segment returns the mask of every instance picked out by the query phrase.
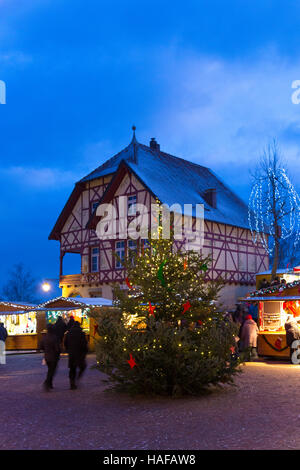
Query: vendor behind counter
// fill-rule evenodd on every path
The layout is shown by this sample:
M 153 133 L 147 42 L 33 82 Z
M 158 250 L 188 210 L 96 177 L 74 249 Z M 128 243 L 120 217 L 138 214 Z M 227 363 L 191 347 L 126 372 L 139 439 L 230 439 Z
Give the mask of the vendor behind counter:
M 261 356 L 269 356 L 286 358 L 290 358 L 290 347 L 289 340 L 286 335 L 286 330 L 285 325 L 291 320 L 294 324 L 294 333 L 296 338 L 298 335 L 298 330 L 300 326 L 300 296 L 283 296 L 284 292 L 283 289 L 281 292 L 267 295 L 261 297 L 257 296 L 248 297 L 244 299 L 249 305 L 258 303 L 258 325 L 259 329 L 258 338 L 258 354 Z

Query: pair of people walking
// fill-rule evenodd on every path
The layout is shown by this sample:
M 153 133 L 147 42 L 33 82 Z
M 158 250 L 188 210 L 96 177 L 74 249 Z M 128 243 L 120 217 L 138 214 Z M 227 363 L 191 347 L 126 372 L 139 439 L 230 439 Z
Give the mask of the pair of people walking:
M 65 333 L 63 337 L 57 334 L 56 325 L 47 325 L 47 332 L 40 344 L 40 349 L 44 351 L 44 356 L 48 369 L 47 376 L 44 385 L 45 390 L 53 389 L 53 380 L 60 357 L 62 341 L 64 337 L 64 346 L 69 356 L 68 363 L 69 371 L 70 389 L 77 389 L 76 380 L 77 369 L 79 370 L 78 379 L 81 377 L 86 367 L 86 356 L 88 349 L 86 337 L 80 326 L 79 322 L 74 321 L 73 326 Z

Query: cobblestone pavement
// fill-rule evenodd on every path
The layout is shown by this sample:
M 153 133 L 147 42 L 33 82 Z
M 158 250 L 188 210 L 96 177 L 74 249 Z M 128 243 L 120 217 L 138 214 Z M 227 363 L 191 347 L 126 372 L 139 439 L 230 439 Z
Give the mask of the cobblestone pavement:
M 94 369 L 88 369 L 78 390 L 72 391 L 68 389 L 67 358 L 62 356 L 54 384 L 56 389 L 46 394 L 41 387 L 46 370 L 40 354 L 7 356 L 7 365 L 0 365 L 0 449 L 171 449 L 300 449 L 300 367 L 282 363 L 249 363 L 244 368 L 244 372 L 236 380 L 237 388 L 227 388 L 202 397 L 181 399 L 132 397 L 107 391 L 101 381 L 104 376 Z M 95 362 L 95 356 L 89 356 L 90 366 Z

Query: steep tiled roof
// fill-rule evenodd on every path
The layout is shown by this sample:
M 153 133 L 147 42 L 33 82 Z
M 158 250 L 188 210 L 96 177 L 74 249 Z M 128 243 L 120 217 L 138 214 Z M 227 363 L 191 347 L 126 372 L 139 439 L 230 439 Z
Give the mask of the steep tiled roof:
M 249 228 L 248 219 L 248 212 L 246 204 L 233 192 L 208 168 L 177 157 L 139 143 L 134 136 L 131 142 L 128 146 L 76 183 L 74 189 L 48 238 L 59 240 L 62 228 L 79 196 L 85 187 L 85 183 L 116 172 L 123 161 L 139 179 L 161 202 L 170 205 L 177 203 L 183 207 L 184 204 L 203 204 L 205 208 L 205 219 L 243 228 Z M 209 204 L 204 198 L 205 191 L 209 189 L 215 189 L 217 198 L 216 208 Z
M 83 183 L 116 172 L 120 164 L 124 160 L 128 166 L 161 202 L 171 205 L 175 203 L 184 204 L 204 204 L 205 210 L 205 219 L 214 221 L 244 228 L 249 228 L 248 221 L 248 210 L 246 204 L 221 181 L 209 168 L 193 163 L 139 143 L 135 139 L 123 150 L 100 166 L 87 176 L 81 179 L 79 183 Z M 216 208 L 209 205 L 203 198 L 205 191 L 212 188 L 216 189 L 217 197 L 217 203 Z

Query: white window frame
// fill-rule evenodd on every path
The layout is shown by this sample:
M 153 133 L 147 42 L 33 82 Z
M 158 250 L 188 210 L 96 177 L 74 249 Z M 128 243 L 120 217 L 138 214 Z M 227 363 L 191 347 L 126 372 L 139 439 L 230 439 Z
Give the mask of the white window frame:
M 100 268 L 100 252 L 99 247 L 92 247 L 91 250 L 91 272 L 99 272 Z M 96 259 L 96 263 L 97 269 L 93 269 L 94 262 Z M 97 250 L 96 252 L 94 251 Z
M 99 201 L 94 201 L 92 202 L 91 203 L 91 213 L 93 214 L 96 208 L 99 204 Z
M 118 257 L 122 260 L 124 261 L 125 257 L 125 241 L 116 241 L 115 246 L 115 252 Z M 116 258 L 115 262 L 115 266 L 117 269 L 121 269 L 125 267 L 124 266 L 121 261 L 117 258 Z
M 136 215 L 137 209 L 137 196 L 135 195 L 131 195 L 133 196 L 128 196 L 127 204 L 128 206 L 128 216 Z
M 128 242 L 128 250 L 137 252 L 138 244 L 137 246 L 137 241 L 132 239 L 129 239 Z
M 136 240 L 129 239 L 128 242 L 127 246 L 128 254 L 133 251 L 133 252 L 137 253 L 138 249 L 138 244 Z M 134 264 L 134 259 L 131 260 L 132 264 L 133 266 Z
M 145 251 L 149 249 L 150 251 L 150 244 L 148 239 L 140 239 L 140 252 L 142 255 L 146 252 Z

